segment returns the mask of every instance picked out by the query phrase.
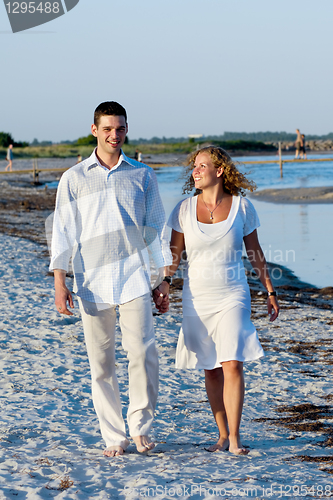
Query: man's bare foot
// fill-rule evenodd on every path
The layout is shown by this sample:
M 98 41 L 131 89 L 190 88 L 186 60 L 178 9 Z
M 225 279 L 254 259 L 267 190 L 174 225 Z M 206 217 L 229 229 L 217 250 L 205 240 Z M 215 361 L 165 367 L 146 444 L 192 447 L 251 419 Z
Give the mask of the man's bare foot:
M 230 439 L 229 451 L 234 454 L 237 455 L 246 455 L 248 454 L 250 450 L 249 449 L 242 446 L 240 440 L 240 438 L 238 438 L 234 440 Z
M 211 446 L 206 450 L 210 452 L 224 451 L 228 450 L 229 446 L 229 439 L 227 438 L 220 438 L 217 443 Z
M 234 454 L 237 455 L 246 455 L 248 454 L 250 450 L 246 448 L 242 447 L 237 448 L 233 449 L 232 450 L 229 446 L 229 451 Z
M 139 436 L 133 437 L 133 440 L 139 453 L 146 453 L 151 450 L 155 447 L 155 444 L 150 440 L 149 436 L 148 436 L 142 435 L 144 436 Z
M 103 451 L 103 455 L 109 457 L 113 457 L 123 455 L 125 450 L 120 446 L 109 446 Z

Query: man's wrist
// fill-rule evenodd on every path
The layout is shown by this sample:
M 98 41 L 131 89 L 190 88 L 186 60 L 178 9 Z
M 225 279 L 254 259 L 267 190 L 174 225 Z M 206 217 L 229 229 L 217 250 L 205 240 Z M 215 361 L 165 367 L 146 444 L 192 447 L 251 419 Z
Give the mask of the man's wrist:
M 172 277 L 170 276 L 164 276 L 163 280 L 162 281 L 166 282 L 170 285 L 172 282 Z
M 59 269 L 55 269 L 53 270 L 54 274 L 54 281 L 56 286 L 64 286 L 66 281 L 66 271 L 64 270 Z

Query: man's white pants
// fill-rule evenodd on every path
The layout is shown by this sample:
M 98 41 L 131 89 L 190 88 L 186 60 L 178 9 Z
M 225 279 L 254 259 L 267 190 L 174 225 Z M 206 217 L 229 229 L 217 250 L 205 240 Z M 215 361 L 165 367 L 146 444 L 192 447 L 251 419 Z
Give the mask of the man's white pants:
M 158 359 L 155 345 L 151 298 L 149 293 L 134 300 L 119 306 L 120 324 L 122 335 L 122 346 L 127 353 L 129 378 L 129 406 L 127 416 L 130 436 L 148 435 L 151 428 L 158 392 Z M 96 304 L 80 298 L 79 300 L 88 355 L 91 371 L 93 403 L 98 417 L 102 436 L 108 446 L 120 446 L 125 450 L 129 443 L 126 438 L 125 423 L 123 419 L 118 384 L 115 369 L 115 340 L 116 306 L 108 304 Z

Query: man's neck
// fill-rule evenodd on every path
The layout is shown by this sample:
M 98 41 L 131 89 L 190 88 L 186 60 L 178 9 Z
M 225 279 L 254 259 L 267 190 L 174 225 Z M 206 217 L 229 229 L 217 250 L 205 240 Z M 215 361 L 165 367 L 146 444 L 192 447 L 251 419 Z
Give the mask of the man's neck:
M 102 152 L 102 154 L 97 147 L 96 151 L 96 155 L 98 159 L 101 164 L 102 165 L 110 170 L 118 163 L 121 153 L 122 152 L 118 152 L 112 155 L 110 153 L 109 155 Z

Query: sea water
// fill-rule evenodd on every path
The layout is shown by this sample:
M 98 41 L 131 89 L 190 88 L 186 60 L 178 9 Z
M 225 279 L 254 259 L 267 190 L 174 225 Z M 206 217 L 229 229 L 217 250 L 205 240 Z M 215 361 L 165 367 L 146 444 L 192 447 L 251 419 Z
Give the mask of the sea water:
M 333 286 L 333 265 L 332 261 L 333 235 L 333 204 L 279 204 L 263 202 L 251 199 L 258 212 L 261 224 L 258 231 L 261 244 L 267 260 L 288 267 L 300 280 L 318 287 Z M 304 162 L 300 161 L 283 164 L 283 177 L 280 176 L 279 163 L 249 164 L 242 163 L 248 161 L 269 161 L 277 159 L 272 156 L 252 156 L 233 159 L 239 163 L 238 168 L 257 184 L 258 191 L 271 188 L 287 188 L 333 186 L 333 161 L 314 161 Z M 183 177 L 184 167 L 180 166 L 155 168 L 164 206 L 167 218 L 177 203 L 188 195 L 182 195 Z M 311 160 L 333 157 L 333 152 L 329 154 L 310 154 Z M 63 166 L 64 159 L 52 160 L 52 166 Z M 41 168 L 50 168 L 48 160 L 40 160 Z M 73 159 L 66 159 L 66 166 L 71 166 Z M 57 186 L 57 182 L 47 184 L 49 188 Z M 291 156 L 283 156 L 284 160 L 294 158 Z M 31 168 L 30 162 L 26 162 L 27 168 Z
M 333 239 L 333 204 L 280 204 L 263 202 L 256 199 L 251 199 L 259 215 L 261 225 L 258 231 L 260 241 L 267 260 L 280 265 L 288 267 L 300 280 L 320 288 L 333 285 L 333 261 L 332 257 Z M 275 159 L 271 157 L 250 157 L 234 158 L 240 162 L 239 167 L 245 174 L 257 184 L 258 190 L 273 188 L 285 188 L 333 186 L 333 162 L 307 162 L 287 163 L 283 165 L 283 177 L 281 178 L 279 164 L 241 164 L 246 161 L 262 161 Z M 182 175 L 185 167 L 163 167 L 155 169 L 167 218 L 174 206 L 182 199 L 190 195 L 182 195 L 182 186 L 184 182 Z M 325 158 L 325 155 L 311 155 L 311 159 L 316 158 Z

